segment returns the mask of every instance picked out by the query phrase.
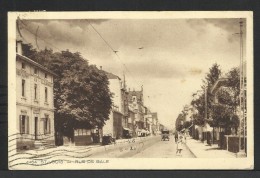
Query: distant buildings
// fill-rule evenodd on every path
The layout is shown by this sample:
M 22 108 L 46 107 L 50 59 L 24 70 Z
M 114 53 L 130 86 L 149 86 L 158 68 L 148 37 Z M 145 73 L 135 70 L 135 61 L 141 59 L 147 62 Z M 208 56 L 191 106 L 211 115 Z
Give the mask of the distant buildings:
M 110 84 L 109 85 L 110 92 L 113 94 L 112 98 L 113 104 L 109 120 L 107 120 L 103 128 L 103 136 L 110 135 L 114 138 L 118 139 L 122 138 L 126 138 L 142 136 L 147 136 L 152 133 L 155 135 L 160 129 L 160 125 L 158 120 L 157 113 L 151 113 L 148 109 L 144 104 L 143 95 L 143 87 L 140 91 L 130 90 L 126 90 L 126 84 L 125 77 L 122 81 L 120 77 L 119 77 L 111 73 L 106 72 Z
M 151 111 L 147 108 L 146 109 L 146 113 L 144 117 L 145 119 L 145 127 L 146 129 L 149 133 L 150 135 L 152 132 L 152 128 L 153 124 L 152 119 L 152 115 Z
M 153 135 L 158 134 L 158 133 L 160 130 L 159 126 L 160 128 L 160 123 L 159 122 L 157 113 L 155 112 L 156 113 L 151 113 L 152 117 L 152 134 L 155 134 Z
M 16 68 L 16 92 L 17 123 L 17 131 L 18 135 L 17 144 L 17 149 L 26 149 L 33 148 L 42 144 L 42 142 L 54 142 L 54 108 L 53 85 L 53 78 L 55 74 L 36 62 L 23 55 L 22 48 L 22 41 L 17 41 Z

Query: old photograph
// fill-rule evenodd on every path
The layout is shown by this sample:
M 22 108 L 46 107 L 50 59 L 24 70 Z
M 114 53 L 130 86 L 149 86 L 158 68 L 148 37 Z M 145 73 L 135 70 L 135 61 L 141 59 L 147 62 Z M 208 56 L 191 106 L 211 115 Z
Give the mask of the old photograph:
M 10 170 L 103 169 L 253 169 L 254 164 L 253 145 L 253 12 L 222 12 L 217 12 L 9 12 L 8 17 L 8 163 Z

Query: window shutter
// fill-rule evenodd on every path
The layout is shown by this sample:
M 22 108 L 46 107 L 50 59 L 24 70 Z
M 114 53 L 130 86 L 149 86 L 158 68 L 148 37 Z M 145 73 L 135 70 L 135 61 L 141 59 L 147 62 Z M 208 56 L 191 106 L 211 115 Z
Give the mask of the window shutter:
M 26 131 L 25 131 L 28 135 L 29 133 L 29 116 L 26 116 Z
M 22 131 L 22 115 L 19 115 L 19 132 L 21 135 Z

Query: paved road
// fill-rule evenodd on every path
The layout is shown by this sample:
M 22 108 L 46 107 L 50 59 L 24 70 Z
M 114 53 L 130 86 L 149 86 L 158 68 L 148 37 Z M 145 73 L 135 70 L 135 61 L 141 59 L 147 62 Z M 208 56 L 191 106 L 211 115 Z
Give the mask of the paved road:
M 66 147 L 66 146 L 50 148 L 34 150 L 25 151 L 12 154 L 9 158 L 9 166 L 13 168 L 24 168 L 27 166 L 47 166 L 51 164 L 53 160 L 70 161 L 81 160 L 85 160 L 91 158 L 190 158 L 195 157 L 189 150 L 185 145 L 182 156 L 176 156 L 176 145 L 173 136 L 170 139 L 170 141 L 161 141 L 161 138 L 158 134 L 158 136 L 143 138 L 136 138 L 134 142 L 130 140 L 120 141 L 123 143 L 118 143 L 114 145 L 100 146 L 97 145 L 93 146 L 76 146 Z
M 180 156 L 176 156 L 176 145 L 174 141 L 174 136 L 170 136 L 170 141 L 161 141 L 157 142 L 153 145 L 143 150 L 139 153 L 133 156 L 133 158 L 180 158 Z M 193 158 L 195 157 L 189 150 L 185 145 L 184 148 L 182 152 L 182 158 Z

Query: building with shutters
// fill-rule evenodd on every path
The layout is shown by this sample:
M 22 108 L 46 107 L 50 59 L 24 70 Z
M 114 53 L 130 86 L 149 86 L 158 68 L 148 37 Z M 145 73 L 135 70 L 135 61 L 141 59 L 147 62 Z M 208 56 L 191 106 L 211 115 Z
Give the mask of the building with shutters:
M 17 132 L 17 149 L 34 149 L 37 145 L 50 144 L 54 143 L 54 105 L 53 82 L 53 78 L 55 74 L 38 63 L 34 61 L 23 55 L 22 50 L 22 41 L 17 41 L 16 60 L 16 102 L 17 120 L 16 124 Z

